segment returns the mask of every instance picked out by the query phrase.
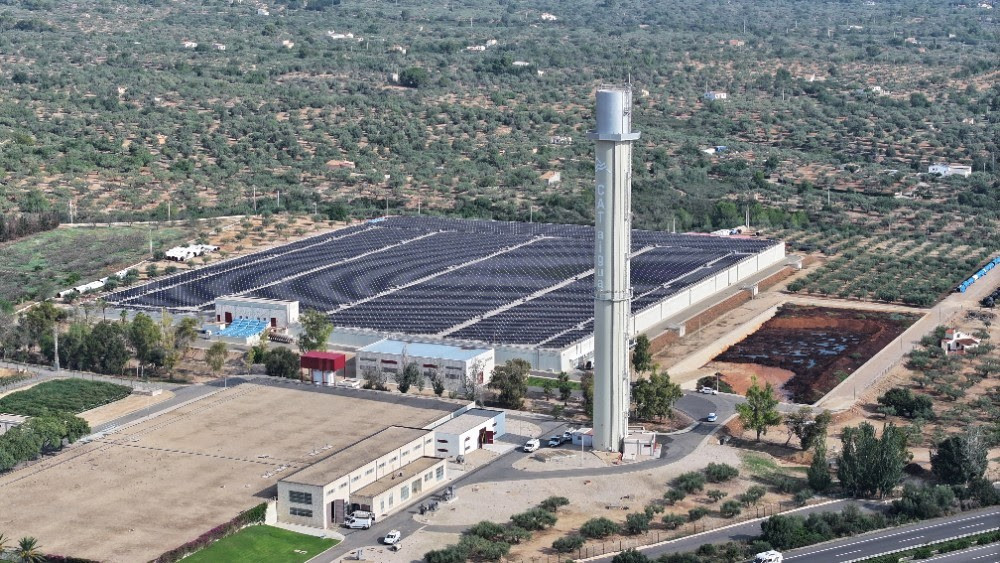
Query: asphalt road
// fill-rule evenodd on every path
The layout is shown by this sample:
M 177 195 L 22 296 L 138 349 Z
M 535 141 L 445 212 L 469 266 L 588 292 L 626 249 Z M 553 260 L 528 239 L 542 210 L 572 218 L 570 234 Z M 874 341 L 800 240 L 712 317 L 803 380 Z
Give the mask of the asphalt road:
M 972 511 L 952 516 L 842 539 L 824 543 L 816 546 L 789 551 L 784 554 L 785 561 L 793 561 L 797 563 L 810 563 L 849 562 L 896 550 L 918 547 L 927 543 L 940 541 L 968 534 L 978 533 L 1000 528 L 1000 506 L 987 509 Z M 996 561 L 986 558 L 977 560 L 985 563 L 992 563 Z M 973 560 L 959 557 L 950 561 L 969 561 Z
M 985 546 L 979 546 L 960 551 L 945 554 L 933 557 L 923 561 L 933 561 L 941 563 L 994 563 L 1000 561 L 1000 543 L 995 543 Z

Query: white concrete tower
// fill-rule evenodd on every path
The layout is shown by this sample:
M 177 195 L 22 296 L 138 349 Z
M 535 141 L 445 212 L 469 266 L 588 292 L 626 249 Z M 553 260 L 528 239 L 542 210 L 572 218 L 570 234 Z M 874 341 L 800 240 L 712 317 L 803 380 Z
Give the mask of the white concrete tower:
M 630 270 L 631 234 L 631 170 L 632 144 L 641 134 L 631 131 L 631 86 L 625 87 L 603 87 L 597 90 L 596 114 L 597 128 L 587 136 L 596 141 L 595 226 L 594 419 L 594 448 L 608 451 L 618 451 L 627 432 L 630 397 L 629 353 L 631 301 Z

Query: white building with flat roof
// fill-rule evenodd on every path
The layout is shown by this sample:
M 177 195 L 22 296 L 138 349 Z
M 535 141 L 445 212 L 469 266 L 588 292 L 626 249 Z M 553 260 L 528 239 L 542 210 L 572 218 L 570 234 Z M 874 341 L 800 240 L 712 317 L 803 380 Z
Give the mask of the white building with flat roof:
M 265 322 L 269 327 L 282 330 L 287 329 L 289 325 L 299 322 L 299 302 L 246 297 L 227 296 L 218 298 L 214 301 L 216 321 L 228 325 L 237 320 L 246 319 L 261 321 Z
M 426 377 L 440 376 L 447 390 L 460 392 L 470 381 L 478 386 L 488 384 L 495 365 L 494 349 L 421 342 L 411 342 L 388 339 L 384 339 L 360 348 L 356 356 L 356 372 L 360 376 L 369 370 L 381 371 L 391 375 L 401 372 L 408 364 L 415 363 Z
M 928 167 L 928 173 L 933 174 L 937 174 L 941 176 L 946 177 L 954 175 L 958 175 L 964 177 L 969 177 L 972 172 L 971 166 L 956 164 L 936 163 Z
M 486 445 L 493 444 L 495 439 L 503 436 L 506 432 L 505 426 L 506 420 L 504 411 L 474 408 L 469 410 L 434 428 L 435 438 L 435 455 L 441 457 L 455 457 L 461 455 L 465 455 Z
M 397 426 L 391 426 L 363 440 L 334 453 L 278 481 L 277 518 L 282 522 L 324 529 L 342 524 L 347 516 L 356 511 L 374 512 L 376 522 L 388 515 L 403 509 L 429 494 L 447 479 L 447 460 L 434 455 L 434 433 L 430 430 Z

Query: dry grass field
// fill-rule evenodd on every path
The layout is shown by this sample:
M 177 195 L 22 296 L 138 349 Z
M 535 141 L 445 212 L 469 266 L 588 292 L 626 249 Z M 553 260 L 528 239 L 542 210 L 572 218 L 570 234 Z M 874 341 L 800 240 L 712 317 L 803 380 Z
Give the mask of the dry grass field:
M 424 426 L 459 405 L 437 400 L 423 408 L 352 396 L 245 383 L 91 443 L 78 445 L 43 462 L 0 477 L 3 509 L 0 513 L 0 529 L 10 537 L 35 536 L 47 553 L 64 553 L 103 561 L 128 562 L 149 560 L 234 517 L 239 512 L 272 497 L 278 478 L 391 425 Z

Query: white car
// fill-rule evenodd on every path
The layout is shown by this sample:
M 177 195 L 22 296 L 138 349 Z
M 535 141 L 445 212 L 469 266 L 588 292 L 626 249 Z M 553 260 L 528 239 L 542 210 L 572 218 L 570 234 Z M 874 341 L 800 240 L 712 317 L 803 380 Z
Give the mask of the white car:
M 523 451 L 528 453 L 533 452 L 539 449 L 540 445 L 540 440 L 536 439 L 529 439 L 522 447 Z
M 575 431 L 575 429 L 571 429 L 564 432 L 562 436 L 563 443 L 567 443 L 572 441 L 573 434 Z
M 783 563 L 783 556 L 780 552 L 773 550 L 769 550 L 771 551 L 762 552 L 755 555 L 754 563 Z
M 704 386 L 699 389 L 699 393 L 717 395 L 718 391 L 715 389 L 711 387 Z
M 706 418 L 707 422 L 716 422 L 717 420 L 717 414 L 713 412 L 711 414 L 710 412 Z
M 549 438 L 548 445 L 550 447 L 556 447 L 560 446 L 563 442 L 562 435 L 556 435 Z
M 386 545 L 392 545 L 396 544 L 400 541 L 401 537 L 401 532 L 398 530 L 391 530 L 383 539 L 383 543 Z

